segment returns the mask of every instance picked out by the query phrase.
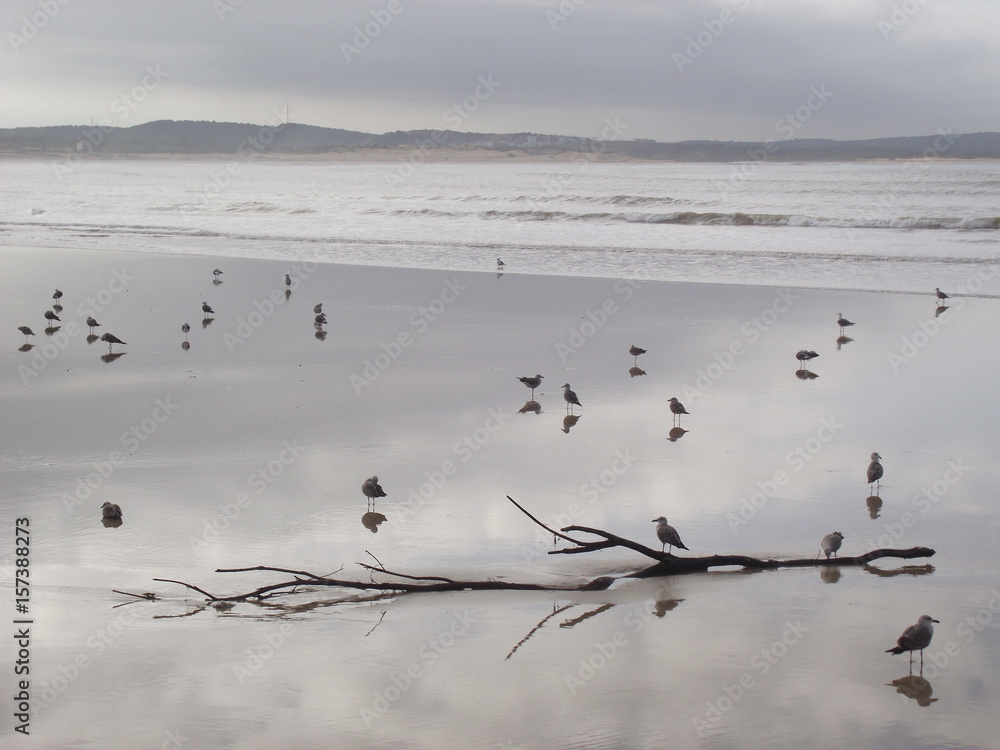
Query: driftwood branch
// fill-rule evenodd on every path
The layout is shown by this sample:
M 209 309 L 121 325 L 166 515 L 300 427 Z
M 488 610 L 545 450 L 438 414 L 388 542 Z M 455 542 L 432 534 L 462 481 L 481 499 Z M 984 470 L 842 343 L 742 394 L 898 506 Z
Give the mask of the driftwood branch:
M 368 582 L 328 577 L 307 571 L 261 565 L 249 567 L 215 570 L 221 573 L 264 571 L 282 573 L 294 576 L 292 580 L 261 587 L 246 593 L 229 596 L 216 596 L 193 584 L 175 580 L 157 578 L 153 580 L 181 585 L 200 593 L 216 603 L 260 600 L 281 593 L 289 593 L 301 588 L 327 587 L 389 593 L 516 590 L 521 591 L 555 591 L 576 592 L 605 590 L 615 581 L 615 577 L 603 576 L 584 583 L 569 585 L 554 585 L 488 580 L 459 580 L 438 576 L 410 575 L 389 570 L 369 552 L 379 566 L 357 563 L 372 575 Z M 543 529 L 576 546 L 551 550 L 548 554 L 576 554 L 617 547 L 630 549 L 656 561 L 652 566 L 627 574 L 625 578 L 646 578 L 707 571 L 711 568 L 737 566 L 747 570 L 767 570 L 792 567 L 862 566 L 879 574 L 885 573 L 867 565 L 872 561 L 885 557 L 909 559 L 934 556 L 935 550 L 924 547 L 905 549 L 877 549 L 859 556 L 822 559 L 763 560 L 743 555 L 715 555 L 699 557 L 679 557 L 670 553 L 656 550 L 634 541 L 597 528 L 572 525 L 557 531 L 545 525 L 509 496 L 511 503 Z M 594 541 L 578 540 L 564 532 L 580 532 L 599 537 Z M 907 571 L 916 574 L 932 570 L 932 566 L 924 565 Z M 375 581 L 376 574 L 399 580 Z M 119 592 L 131 596 L 155 599 L 155 595 L 140 595 Z M 601 608 L 578 619 L 584 619 L 600 612 Z

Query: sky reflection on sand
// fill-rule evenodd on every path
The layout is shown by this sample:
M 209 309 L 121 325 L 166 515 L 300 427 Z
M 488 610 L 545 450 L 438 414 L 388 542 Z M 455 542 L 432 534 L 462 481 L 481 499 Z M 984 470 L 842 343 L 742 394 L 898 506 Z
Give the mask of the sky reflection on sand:
M 0 338 L 7 494 L 3 517 L 31 516 L 39 693 L 82 653 L 90 664 L 32 724 L 49 744 L 161 746 L 168 731 L 179 729 L 197 745 L 306 746 L 338 737 L 345 746 L 657 746 L 988 745 L 995 741 L 1000 607 L 994 555 L 1000 536 L 994 501 L 1000 440 L 993 407 L 998 364 L 987 346 L 998 332 L 993 300 L 970 300 L 935 318 L 933 295 L 922 297 L 325 266 L 313 267 L 285 301 L 284 263 L 2 248 L 9 282 L 0 303 L 9 324 Z M 358 578 L 371 556 L 404 573 L 567 582 L 642 566 L 639 556 L 621 549 L 582 556 L 547 556 L 553 541 L 505 500 L 508 493 L 548 524 L 589 524 L 655 546 L 654 518 L 665 514 L 694 553 L 810 557 L 834 528 L 844 533 L 843 556 L 882 546 L 935 548 L 931 560 L 879 561 L 870 569 L 727 572 L 621 584 L 604 593 L 430 595 L 347 605 L 313 605 L 330 591 L 288 597 L 298 610 L 240 604 L 228 613 L 198 611 L 200 596 L 151 578 L 182 579 L 222 594 L 280 581 L 274 574 L 217 574 L 215 568 L 267 564 Z M 86 327 L 31 375 L 31 358 L 55 338 L 42 335 L 28 353 L 16 326 L 37 324 L 56 284 L 65 292 L 64 331 L 78 316 L 78 306 L 124 266 L 133 279 L 97 317 L 129 344 L 123 357 L 105 364 L 103 344 L 85 342 Z M 936 701 L 923 707 L 891 685 L 907 673 L 903 658 L 881 653 L 925 610 L 941 621 L 924 667 Z M 360 483 L 375 473 L 388 494 L 375 508 L 387 517 L 374 534 L 361 522 L 367 506 Z M 882 508 L 873 520 L 864 472 L 872 450 L 883 455 Z M 564 382 L 579 394 L 578 422 L 564 433 Z M 670 441 L 670 396 L 685 403 L 684 434 Z M 534 396 L 541 412 L 517 413 L 531 396 L 517 376 L 546 375 Z M 105 529 L 98 510 L 105 500 L 122 505 L 124 524 Z M 794 353 L 814 348 L 814 380 L 799 380 Z M 155 591 L 168 600 L 127 604 L 110 590 Z M 316 339 L 312 308 L 320 300 L 329 319 L 325 341 Z M 835 312 L 857 323 L 838 349 Z M 643 377 L 630 377 L 632 343 L 643 347 Z M 918 342 L 932 319 L 941 325 L 901 362 L 907 340 Z M 209 327 L 199 326 L 203 299 L 217 311 Z M 212 285 L 214 267 L 224 268 L 224 284 Z M 976 630 L 962 619 L 990 621 Z

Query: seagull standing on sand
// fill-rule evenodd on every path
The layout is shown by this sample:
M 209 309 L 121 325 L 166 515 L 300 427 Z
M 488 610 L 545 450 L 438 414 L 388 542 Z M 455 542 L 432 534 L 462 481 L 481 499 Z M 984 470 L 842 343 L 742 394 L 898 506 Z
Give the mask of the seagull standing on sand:
M 188 323 L 184 323 L 181 327 L 182 332 L 184 333 L 186 338 L 190 330 L 190 326 Z
M 45 319 L 51 323 L 57 321 L 61 322 L 61 320 L 56 313 L 50 310 L 46 310 L 44 314 Z
M 52 296 L 53 299 L 56 300 L 56 304 L 59 304 L 60 301 L 63 296 L 63 292 L 57 288 Z
M 855 325 L 854 323 L 848 320 L 841 315 L 843 314 L 838 312 L 837 315 L 838 318 L 837 322 L 841 329 L 841 331 L 846 327 Z
M 321 312 L 315 316 L 314 321 L 317 326 L 321 326 L 327 323 L 327 319 L 324 313 Z
M 217 277 L 223 274 L 223 273 L 224 272 L 217 268 L 213 270 L 213 274 L 216 278 Z
M 214 315 L 215 311 L 209 306 L 207 302 L 203 302 L 202 306 L 202 310 L 205 315 Z
M 97 320 L 90 315 L 86 320 L 86 324 L 87 324 L 92 334 L 94 328 L 102 326 Z
M 637 360 L 638 356 L 647 352 L 648 351 L 635 345 L 631 345 L 629 351 L 630 354 Z
M 908 627 L 899 638 L 896 647 L 886 650 L 886 653 L 899 654 L 910 651 L 910 663 L 912 668 L 912 653 L 915 649 L 920 651 L 921 661 L 921 668 L 923 664 L 923 650 L 930 644 L 933 634 L 933 623 L 939 623 L 939 621 L 926 614 L 920 616 L 917 623 Z
M 289 274 L 285 273 L 285 283 L 288 288 L 292 285 L 292 280 Z
M 540 386 L 543 376 L 537 373 L 535 377 L 526 376 L 522 377 L 518 377 L 518 380 L 531 389 L 532 399 L 533 401 L 533 393 L 534 389 Z
M 670 409 L 678 423 L 681 415 L 689 415 L 684 406 L 676 397 L 672 397 L 669 399 L 670 405 Z
M 503 271 L 506 265 L 498 256 L 497 261 L 497 270 L 499 271 Z
M 662 516 L 652 521 L 657 524 L 656 533 L 664 548 L 668 545 L 671 547 L 676 546 L 680 549 L 688 550 L 681 540 L 678 533 L 675 528 L 668 524 L 666 517 Z
M 871 455 L 871 462 L 868 467 L 867 472 L 867 478 L 869 486 L 879 481 L 879 487 L 880 485 L 880 480 L 883 475 L 884 471 L 882 466 L 879 462 L 881 458 L 878 452 L 873 452 Z
M 567 405 L 567 410 L 571 409 L 573 405 L 582 406 L 575 392 L 571 390 L 569 382 L 563 386 L 564 390 L 564 399 Z
M 323 312 L 322 307 L 323 303 L 319 303 L 314 306 L 314 314 L 319 314 Z
M 836 558 L 836 553 L 840 548 L 844 537 L 842 533 L 838 531 L 832 533 L 825 536 L 821 542 L 821 550 L 826 554 L 826 558 L 830 560 L 831 554 Z
M 30 327 L 26 326 L 19 326 L 18 329 L 21 333 L 25 335 L 26 341 L 28 336 L 35 336 L 34 332 L 32 331 Z
M 370 478 L 365 480 L 362 485 L 362 493 L 369 499 L 371 507 L 374 508 L 375 500 L 380 497 L 385 497 L 386 494 L 381 486 L 378 482 L 378 476 L 373 476 Z
M 109 351 L 110 353 L 113 344 L 127 345 L 127 342 L 122 341 L 117 337 L 112 334 L 106 332 L 101 336 L 101 340 L 109 343 Z
M 800 363 L 800 367 L 804 367 L 806 362 L 819 356 L 819 354 L 814 351 L 806 350 L 803 349 L 798 351 L 795 356 Z
M 949 299 L 949 295 L 943 292 L 939 288 L 935 288 L 936 297 L 940 301 L 947 299 Z

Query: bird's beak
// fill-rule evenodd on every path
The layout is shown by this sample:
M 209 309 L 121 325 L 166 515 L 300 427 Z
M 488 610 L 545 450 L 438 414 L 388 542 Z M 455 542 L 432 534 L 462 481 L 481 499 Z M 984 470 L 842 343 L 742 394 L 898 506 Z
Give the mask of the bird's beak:
M 932 618 L 932 622 L 939 623 L 940 623 L 940 621 Z

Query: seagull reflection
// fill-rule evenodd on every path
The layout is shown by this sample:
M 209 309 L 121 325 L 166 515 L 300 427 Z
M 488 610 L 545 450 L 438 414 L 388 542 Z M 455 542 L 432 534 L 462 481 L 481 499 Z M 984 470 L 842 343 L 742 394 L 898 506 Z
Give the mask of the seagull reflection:
M 540 414 L 542 411 L 541 404 L 538 402 L 533 400 L 529 400 L 520 408 L 518 413 L 531 413 Z
M 949 306 L 941 304 L 937 306 L 935 310 L 935 317 L 937 317 L 947 310 L 950 309 Z
M 806 369 L 800 369 L 795 371 L 796 377 L 801 380 L 813 380 L 819 377 L 817 374 Z
M 122 511 L 119 505 L 110 502 L 106 502 L 101 505 L 102 518 L 122 518 Z
M 854 341 L 852 338 L 842 335 L 836 339 L 836 347 L 838 351 L 845 345 Z
M 361 521 L 364 527 L 371 531 L 373 533 L 377 533 L 379 525 L 387 520 L 386 516 L 378 512 L 368 511 L 362 517 Z
M 328 333 L 325 329 L 319 328 L 315 331 L 315 338 L 321 341 L 325 341 Z
M 106 528 L 118 528 L 123 525 L 123 519 L 120 517 L 112 518 L 102 517 L 102 525 Z
M 89 334 L 85 339 L 87 343 L 91 345 L 100 339 L 99 335 L 93 334 Z
M 883 502 L 879 495 L 870 495 L 866 500 L 866 505 L 872 519 L 878 519 Z
M 916 701 L 919 706 L 925 707 L 938 700 L 937 698 L 932 698 L 933 689 L 930 683 L 921 675 L 911 675 L 906 676 L 885 684 L 896 688 L 896 692 Z
M 123 352 L 109 352 L 101 355 L 100 359 L 106 363 L 111 363 L 121 357 L 126 355 L 127 352 L 121 351 Z
M 571 429 L 577 424 L 582 415 L 566 415 L 563 420 L 563 424 L 562 431 L 567 434 L 569 433 Z
M 935 571 L 934 566 L 929 564 L 919 565 L 908 565 L 895 569 L 884 569 L 873 566 L 866 563 L 863 567 L 865 571 L 877 576 L 889 578 L 901 575 L 919 576 L 928 575 Z
M 678 426 L 673 426 L 669 432 L 667 439 L 671 442 L 675 442 L 685 435 L 689 431 L 682 428 Z
M 52 336 L 61 329 L 61 326 L 53 326 L 49 327 L 46 327 L 43 332 L 44 332 L 46 336 Z
M 655 602 L 654 610 L 650 613 L 659 618 L 664 617 L 667 612 L 671 611 L 684 601 L 684 599 L 660 599 Z
M 820 576 L 822 581 L 827 584 L 834 584 L 840 581 L 842 574 L 841 566 L 831 566 L 829 567 L 820 568 Z
M 26 342 L 19 347 L 17 351 L 23 352 L 27 352 L 31 350 L 36 345 Z
M 634 366 L 629 369 L 629 373 L 630 377 L 634 377 L 646 375 L 646 371 L 636 366 Z
M 191 345 L 189 341 L 186 340 L 181 343 L 181 346 L 182 350 L 187 351 L 191 348 Z

